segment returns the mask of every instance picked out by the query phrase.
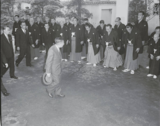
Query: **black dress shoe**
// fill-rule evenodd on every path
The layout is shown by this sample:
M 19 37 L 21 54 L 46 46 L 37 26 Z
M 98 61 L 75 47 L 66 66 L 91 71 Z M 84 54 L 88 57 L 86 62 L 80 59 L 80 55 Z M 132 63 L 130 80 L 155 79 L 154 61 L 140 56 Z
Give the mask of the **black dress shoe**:
M 10 93 L 6 92 L 2 94 L 5 96 L 9 96 L 9 94 Z
M 57 94 L 56 96 L 63 98 L 66 96 L 63 94 Z
M 19 78 L 15 76 L 11 76 L 11 78 L 16 79 L 17 79 Z
M 31 65 L 25 65 L 31 67 L 34 65 L 29 64 Z
M 46 90 L 47 93 L 49 97 L 53 98 L 53 95 L 52 94 L 47 91 L 49 90 Z

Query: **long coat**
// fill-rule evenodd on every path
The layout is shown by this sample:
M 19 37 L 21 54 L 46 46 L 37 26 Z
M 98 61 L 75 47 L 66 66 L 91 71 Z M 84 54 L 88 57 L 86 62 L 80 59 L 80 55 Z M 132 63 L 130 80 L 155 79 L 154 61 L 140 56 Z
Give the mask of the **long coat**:
M 38 27 L 40 31 L 40 44 L 42 44 L 42 29 L 44 29 L 44 24 L 41 22 L 36 22 L 36 24 Z
M 118 43 L 119 38 L 118 37 L 118 33 L 114 30 L 112 29 L 109 35 L 107 31 L 104 32 L 103 38 L 102 42 L 103 40 L 103 45 L 106 46 L 106 42 L 112 42 L 109 44 L 113 45 L 114 49 L 114 50 L 118 52 L 117 47 L 120 47 L 121 46 L 119 42 Z
M 45 46 L 51 47 L 53 44 L 53 39 L 51 31 L 51 29 L 48 29 L 48 33 L 45 28 L 42 30 L 42 43 L 45 43 Z
M 69 43 L 68 46 L 66 42 L 68 41 L 66 40 L 69 40 L 70 27 L 73 25 L 71 23 L 67 24 L 65 23 L 63 27 L 63 37 L 64 41 L 63 52 L 68 52 L 68 54 L 71 50 L 70 45 L 69 47 Z
M 136 49 L 142 47 L 142 43 L 141 36 L 139 32 L 136 28 L 133 28 L 131 32 L 132 33 L 124 32 L 125 38 L 124 36 L 123 40 L 125 43 L 125 49 L 126 49 L 128 44 L 128 40 L 131 40 L 131 42 L 133 45 L 133 60 L 134 60 L 138 58 L 138 54 L 141 52 L 137 53 L 136 50 Z
M 102 38 L 103 40 L 102 36 L 103 38 L 104 33 L 106 30 L 106 25 L 102 26 L 104 27 L 102 29 L 100 25 L 98 26 L 97 26 L 96 30 L 98 34 L 98 40 L 101 45 L 103 45 L 102 42 Z
M 135 23 L 135 28 L 137 28 L 139 30 L 141 38 L 141 40 L 147 42 L 148 38 L 148 23 L 144 20 L 142 20 L 139 24 L 137 20 Z M 143 45 L 140 50 L 140 53 L 144 52 L 143 51 Z
M 118 52 L 121 54 L 125 53 L 125 50 L 123 44 L 124 46 L 124 42 L 122 40 L 123 34 L 124 36 L 124 31 L 126 31 L 126 29 L 124 28 L 126 28 L 124 24 L 120 23 L 119 28 L 116 24 L 114 27 L 114 29 L 118 34 L 118 38 L 119 38 L 118 42 L 120 43 L 121 47 L 120 51 Z
M 18 22 L 15 21 L 13 25 L 12 33 L 15 38 L 15 39 L 16 40 L 16 37 L 17 29 L 21 28 L 20 27 L 20 23 L 22 22 L 18 21 Z M 15 41 L 15 44 L 17 47 L 17 42 Z
M 29 35 L 29 31 L 27 29 L 25 34 L 24 32 L 23 32 L 21 28 L 17 30 L 17 34 L 16 37 L 17 35 L 16 39 L 17 43 L 17 47 L 20 47 L 22 49 L 26 49 L 27 47 L 28 46 L 32 44 L 32 40 L 31 42 Z
M 35 47 L 35 48 L 39 48 L 40 44 L 41 45 L 40 41 L 40 37 L 41 33 L 40 35 L 40 30 L 38 26 L 34 23 L 32 26 L 29 24 L 28 28 L 30 35 L 31 38 Z M 38 40 L 38 44 L 36 44 L 36 40 Z
M 71 42 L 72 44 L 71 38 L 72 32 L 75 32 L 76 42 L 76 52 L 78 53 L 82 52 L 82 46 L 81 41 L 84 41 L 84 35 L 81 25 L 77 24 L 76 26 L 72 25 L 70 28 L 69 36 L 70 46 L 72 45 Z
M 57 48 L 54 44 L 53 47 L 52 45 L 48 52 L 48 56 L 47 56 L 45 68 L 46 68 L 46 73 L 50 73 L 54 76 L 58 76 L 61 75 L 61 69 L 62 71 L 61 67 L 62 69 L 61 60 L 62 58 L 60 50 L 59 52 Z
M 95 28 L 91 28 L 89 33 L 87 30 L 85 33 L 85 40 L 87 43 L 86 44 L 87 46 L 86 51 L 88 54 L 88 44 L 91 43 L 92 43 L 93 48 L 94 52 L 94 56 L 95 55 L 99 52 L 99 48 L 96 47 L 97 43 L 99 46 L 100 44 L 99 45 L 97 38 L 98 40 L 98 33 L 97 33 Z M 90 42 L 87 41 L 89 38 Z

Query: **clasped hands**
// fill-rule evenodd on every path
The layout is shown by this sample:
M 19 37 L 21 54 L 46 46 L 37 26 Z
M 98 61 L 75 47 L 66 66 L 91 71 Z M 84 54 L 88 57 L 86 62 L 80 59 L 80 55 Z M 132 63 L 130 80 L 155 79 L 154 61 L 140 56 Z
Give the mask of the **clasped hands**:
M 154 57 L 152 54 L 151 55 L 150 53 L 150 57 L 153 61 Z M 160 56 L 157 56 L 156 59 L 157 61 L 160 60 Z

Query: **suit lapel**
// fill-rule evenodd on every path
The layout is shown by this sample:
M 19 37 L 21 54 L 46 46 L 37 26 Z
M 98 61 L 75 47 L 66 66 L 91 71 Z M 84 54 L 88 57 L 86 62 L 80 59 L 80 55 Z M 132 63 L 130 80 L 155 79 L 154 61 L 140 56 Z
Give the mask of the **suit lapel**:
M 9 44 L 11 45 L 11 42 L 9 40 L 9 36 L 7 40 L 7 38 L 4 33 L 3 35 L 4 37 L 8 43 Z

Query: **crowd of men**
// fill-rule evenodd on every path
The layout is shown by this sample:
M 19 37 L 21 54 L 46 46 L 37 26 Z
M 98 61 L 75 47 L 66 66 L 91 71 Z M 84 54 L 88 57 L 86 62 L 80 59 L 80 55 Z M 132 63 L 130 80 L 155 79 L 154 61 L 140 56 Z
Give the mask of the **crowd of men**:
M 87 58 L 87 65 L 93 65 L 95 68 L 98 63 L 103 62 L 104 69 L 110 67 L 115 71 L 121 66 L 125 66 L 123 72 L 130 72 L 130 74 L 134 74 L 137 69 L 142 65 L 142 56 L 144 51 L 143 49 L 145 45 L 148 45 L 148 55 L 149 61 L 148 65 L 149 73 L 147 76 L 156 79 L 160 72 L 160 38 L 159 40 L 160 33 L 160 29 L 159 25 L 151 35 L 148 35 L 148 24 L 145 20 L 145 14 L 142 10 L 138 14 L 138 18 L 136 22 L 129 23 L 125 25 L 121 22 L 121 18 L 117 17 L 115 20 L 115 25 L 113 28 L 111 24 L 106 24 L 102 19 L 99 23 L 99 26 L 95 27 L 85 18 L 83 24 L 81 25 L 75 16 L 72 21 L 67 16 L 65 19 L 65 23 L 61 22 L 58 24 L 54 18 L 45 17 L 43 23 L 40 17 L 34 18 L 28 14 L 26 20 L 20 20 L 18 15 L 15 15 L 15 21 L 13 25 L 12 33 L 10 32 L 11 30 L 8 26 L 4 26 L 3 31 L 1 35 L 1 64 L 2 72 L 1 77 L 5 74 L 8 68 L 10 68 L 10 78 L 18 79 L 14 73 L 15 68 L 14 64 L 18 67 L 22 60 L 26 55 L 26 66 L 32 67 L 31 61 L 32 59 L 36 60 L 39 58 L 39 54 L 45 50 L 46 54 L 45 60 L 47 58 L 48 52 L 51 46 L 55 44 L 55 39 L 59 38 L 64 40 L 64 44 L 61 49 L 62 59 L 64 61 L 76 62 L 80 65 L 83 58 Z M 14 54 L 12 42 L 14 39 L 15 43 L 15 50 L 19 52 L 19 55 L 15 62 L 14 58 Z M 1 88 L 2 92 L 5 96 L 9 95 L 4 87 L 1 79 Z

